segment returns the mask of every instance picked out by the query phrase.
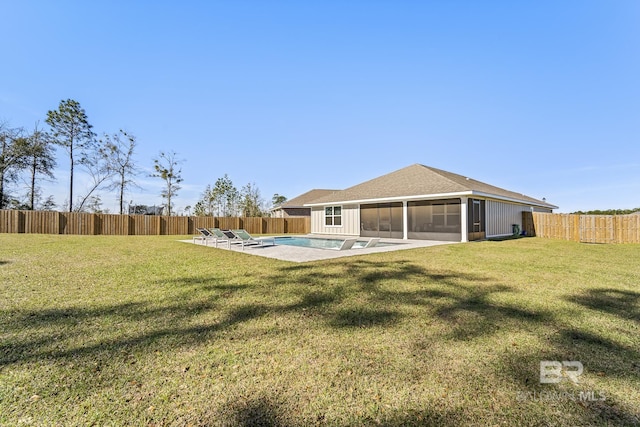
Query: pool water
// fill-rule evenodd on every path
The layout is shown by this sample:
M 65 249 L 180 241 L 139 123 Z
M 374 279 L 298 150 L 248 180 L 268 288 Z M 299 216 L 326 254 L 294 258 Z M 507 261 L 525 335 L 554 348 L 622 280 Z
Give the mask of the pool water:
M 315 238 L 303 237 L 275 237 L 275 245 L 284 245 L 315 248 L 324 249 L 338 249 L 343 243 L 344 239 Z M 355 249 L 364 247 L 368 241 L 356 241 L 353 247 Z M 387 246 L 394 245 L 391 243 L 378 242 L 375 247 Z

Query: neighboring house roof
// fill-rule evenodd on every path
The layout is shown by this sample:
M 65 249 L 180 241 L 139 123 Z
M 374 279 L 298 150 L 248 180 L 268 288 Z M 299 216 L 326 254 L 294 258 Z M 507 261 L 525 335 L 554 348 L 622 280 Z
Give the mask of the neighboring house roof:
M 311 190 L 283 203 L 283 204 L 273 207 L 272 210 L 287 208 L 304 208 L 306 203 L 311 203 L 318 199 L 335 192 L 340 190 L 322 189 L 313 189 Z
M 308 202 L 306 206 L 323 205 L 334 203 L 359 203 L 393 199 L 415 199 L 442 195 L 444 197 L 467 196 L 487 196 L 509 201 L 520 202 L 553 209 L 558 207 L 531 197 L 494 186 L 460 175 L 420 164 L 415 164 L 340 191 L 336 191 L 312 202 Z

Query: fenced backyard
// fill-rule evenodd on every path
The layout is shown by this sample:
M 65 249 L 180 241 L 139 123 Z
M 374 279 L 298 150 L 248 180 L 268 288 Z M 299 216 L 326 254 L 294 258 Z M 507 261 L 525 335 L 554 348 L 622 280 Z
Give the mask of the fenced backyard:
M 523 212 L 523 228 L 528 235 L 546 238 L 573 241 L 587 243 L 640 243 L 640 215 L 588 215 Z
M 196 228 L 203 227 L 209 228 L 236 229 L 242 228 L 253 234 L 307 234 L 311 231 L 310 218 L 222 217 L 124 215 L 65 212 L 8 210 L 0 210 L 0 233 L 58 234 L 89 235 L 182 235 L 197 234 Z M 540 213 L 523 212 L 523 230 L 530 236 L 590 243 L 640 243 L 640 215 L 589 215 Z
M 310 232 L 310 218 L 219 217 L 175 216 L 126 215 L 39 211 L 0 210 L 0 233 L 66 234 L 85 235 L 182 235 L 197 234 L 196 229 L 202 227 L 211 228 L 215 227 L 223 229 L 244 229 L 253 234 L 306 234 Z

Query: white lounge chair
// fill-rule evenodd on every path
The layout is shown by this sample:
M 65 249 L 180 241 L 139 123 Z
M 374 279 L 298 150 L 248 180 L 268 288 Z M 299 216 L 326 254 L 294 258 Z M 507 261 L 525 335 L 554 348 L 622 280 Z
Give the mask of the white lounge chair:
M 228 239 L 229 237 L 223 231 L 218 228 L 209 228 L 208 230 L 215 236 L 220 239 Z
M 198 236 L 194 236 L 193 239 L 193 243 L 196 243 L 197 239 L 203 242 L 203 244 L 207 245 L 207 243 L 209 240 L 214 238 L 213 234 L 208 230 L 204 228 L 196 228 L 196 230 L 201 234 Z
M 245 246 L 254 246 L 256 245 L 263 246 L 266 241 L 271 240 L 272 245 L 275 245 L 275 238 L 264 238 L 258 239 L 251 236 L 246 230 L 242 229 L 233 229 L 235 230 L 224 231 L 225 235 L 229 236 L 228 232 L 230 232 L 235 238 L 230 240 L 230 243 L 241 243 L 243 251 Z
M 347 250 L 352 248 L 357 240 L 356 238 L 351 238 L 353 239 L 345 239 L 337 250 Z
M 229 241 L 224 235 L 218 236 L 216 233 L 209 229 L 203 228 L 197 228 L 196 230 L 200 232 L 201 236 L 194 236 L 194 244 L 197 238 L 203 240 L 203 243 L 208 246 L 208 242 L 210 241 L 214 242 L 216 249 L 219 243 L 227 243 L 227 246 L 229 246 Z
M 380 240 L 380 238 L 372 238 L 362 247 L 365 248 L 375 247 Z

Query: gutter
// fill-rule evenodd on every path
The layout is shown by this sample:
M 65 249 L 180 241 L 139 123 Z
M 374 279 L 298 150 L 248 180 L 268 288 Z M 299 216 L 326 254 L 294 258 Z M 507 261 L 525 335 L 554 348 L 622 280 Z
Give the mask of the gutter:
M 475 196 L 505 201 L 513 203 L 522 204 L 550 209 L 558 209 L 558 206 L 553 205 L 542 202 L 535 202 L 523 200 L 515 198 L 470 190 L 461 192 L 445 193 L 421 195 L 405 196 L 399 196 L 379 198 L 335 201 L 318 203 L 309 203 L 302 205 L 305 207 L 317 207 L 340 204 L 349 204 L 378 203 L 381 202 L 408 201 L 422 200 L 463 197 Z

